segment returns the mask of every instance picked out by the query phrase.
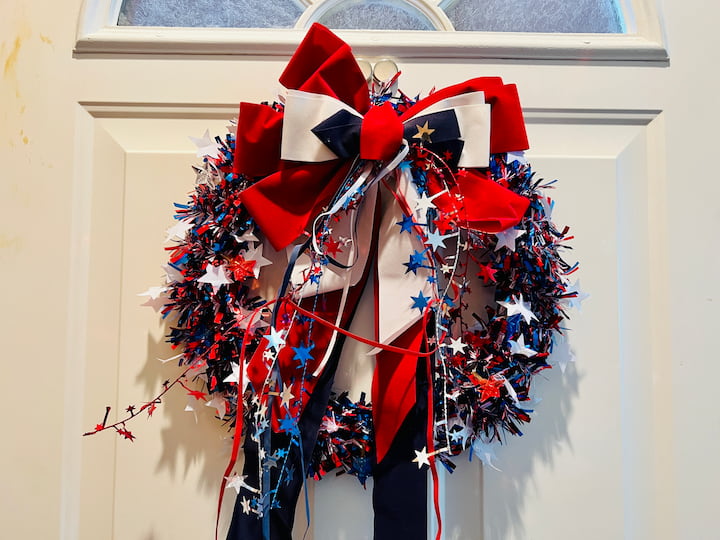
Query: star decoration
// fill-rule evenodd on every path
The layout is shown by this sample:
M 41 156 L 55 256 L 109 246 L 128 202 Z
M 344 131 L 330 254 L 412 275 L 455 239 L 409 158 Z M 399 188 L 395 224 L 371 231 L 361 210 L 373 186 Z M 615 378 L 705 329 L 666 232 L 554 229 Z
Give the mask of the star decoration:
M 424 142 L 431 142 L 431 136 L 435 129 L 429 128 L 429 121 L 426 121 L 423 126 L 418 125 L 414 126 L 418 129 L 417 134 L 413 135 L 413 139 L 419 139 Z
M 168 284 L 177 282 L 180 283 L 184 281 L 184 276 L 180 270 L 170 264 L 163 264 L 162 267 L 166 274 L 166 282 Z
M 581 310 L 582 302 L 587 299 L 590 295 L 581 290 L 580 282 L 579 278 L 570 288 L 567 293 L 576 293 L 576 296 L 566 298 L 566 301 L 568 308 L 576 308 L 580 312 Z
M 444 242 L 445 239 L 450 237 L 454 235 L 441 235 L 437 230 L 428 233 L 427 238 L 424 243 L 426 245 L 431 245 L 435 251 L 440 247 L 445 248 L 447 247 Z
M 240 282 L 246 278 L 251 276 L 255 276 L 255 267 L 258 261 L 254 260 L 247 261 L 242 255 L 238 255 L 227 264 L 227 269 L 232 275 L 235 281 Z
M 289 414 L 287 414 L 284 418 L 280 420 L 279 425 L 280 431 L 284 431 L 292 434 L 298 432 L 297 422 L 296 419 Z
M 251 501 L 245 497 L 244 496 L 241 500 L 241 504 L 242 510 L 244 514 L 249 514 L 251 510 Z
M 160 298 L 160 296 L 168 290 L 167 287 L 153 286 L 154 287 L 149 287 L 147 291 L 137 294 L 137 296 L 148 296 L 154 300 Z
M 489 263 L 487 264 L 479 264 L 479 271 L 477 276 L 482 278 L 484 283 L 487 284 L 496 282 L 495 274 L 497 273 L 497 270 L 492 268 L 491 264 Z
M 211 284 L 214 292 L 217 292 L 222 285 L 232 283 L 232 281 L 228 279 L 225 269 L 225 265 L 223 264 L 216 266 L 212 264 L 208 264 L 206 268 L 206 273 L 196 280 L 200 283 L 207 283 Z
M 226 485 L 226 489 L 234 488 L 239 495 L 240 489 L 244 488 L 248 490 L 253 493 L 259 493 L 259 490 L 248 485 L 246 482 L 247 475 L 240 475 L 236 474 L 231 477 L 225 477 L 228 481 Z
M 232 371 L 230 375 L 226 376 L 222 381 L 228 383 L 232 383 L 239 384 L 239 372 L 240 368 L 238 363 L 231 362 Z
M 427 465 L 429 468 L 430 464 L 429 459 L 432 454 L 429 454 L 426 447 L 423 447 L 421 451 L 415 450 L 416 457 L 412 461 L 418 464 L 418 468 L 421 469 L 423 465 Z
M 197 146 L 197 157 L 203 158 L 204 157 L 219 158 L 219 152 L 218 143 L 210 138 L 209 129 L 207 129 L 201 138 L 189 137 L 192 142 Z
M 499 472 L 501 472 L 499 468 L 498 468 L 493 464 L 493 460 L 497 459 L 494 450 L 491 445 L 484 443 L 480 439 L 476 439 L 473 443 L 472 448 L 474 455 L 476 455 L 484 465 L 488 466 Z
M 172 239 L 185 240 L 186 235 L 187 231 L 194 227 L 193 223 L 182 220 L 177 223 L 171 227 L 166 230 L 167 235 L 165 241 L 166 243 Z
M 438 218 L 433 221 L 438 231 L 444 234 L 455 229 L 452 219 L 446 215 L 442 215 L 442 216 Z
M 291 347 L 295 352 L 293 359 L 300 362 L 300 368 L 304 368 L 308 360 L 312 360 L 314 359 L 310 352 L 315 347 L 314 343 L 310 342 L 307 346 Z
M 402 221 L 396 223 L 401 229 L 401 233 L 406 232 L 412 234 L 413 226 L 418 225 L 413 220 L 412 216 L 403 215 Z
M 453 352 L 453 354 L 463 354 L 464 350 L 467 345 L 463 343 L 461 337 L 457 338 L 451 338 L 450 344 L 445 344 L 446 347 L 450 348 Z
M 417 269 L 422 267 L 425 261 L 424 252 L 419 252 L 416 250 L 414 250 L 409 259 L 409 263 L 403 263 L 403 265 L 407 266 L 406 274 L 411 271 L 415 274 L 417 274 Z
M 524 302 L 522 294 L 520 294 L 518 299 L 514 296 L 511 298 L 512 302 L 508 301 L 502 301 L 497 303 L 506 308 L 508 317 L 518 314 L 522 315 L 528 325 L 533 320 L 537 320 L 537 318 L 530 309 L 529 304 Z
M 272 262 L 263 256 L 263 244 L 248 250 L 244 254 L 245 260 L 255 262 L 254 270 L 254 274 L 255 278 L 259 278 L 260 269 L 264 267 L 272 264 Z
M 506 230 L 501 232 L 495 233 L 498 241 L 494 251 L 498 251 L 500 248 L 505 247 L 510 251 L 514 252 L 516 247 L 516 239 L 525 234 L 526 231 L 512 228 Z
M 441 192 L 429 198 L 426 193 L 422 193 L 420 197 L 415 201 L 415 212 L 421 212 L 424 216 L 428 209 L 435 208 L 434 202 L 432 202 L 434 198 L 446 192 Z
M 422 290 L 417 297 L 411 296 L 413 300 L 412 308 L 416 308 L 422 313 L 428 305 L 428 301 L 432 297 L 424 297 Z
M 227 412 L 227 403 L 225 399 L 223 399 L 220 395 L 216 394 L 213 399 L 207 402 L 206 406 L 215 408 L 217 412 L 217 416 L 221 419 L 223 419 Z
M 292 391 L 290 386 L 286 384 L 283 384 L 283 390 L 280 395 L 281 399 L 281 406 L 289 406 L 291 400 L 295 397 Z
M 334 238 L 330 237 L 324 243 L 325 250 L 326 254 L 330 255 L 334 257 L 336 256 L 338 252 L 343 252 L 340 246 L 340 242 L 336 241 Z
M 276 352 L 280 350 L 286 343 L 282 331 L 277 331 L 274 327 L 270 327 L 270 336 L 265 336 L 268 342 L 268 347 L 274 348 Z
M 531 357 L 537 354 L 537 351 L 531 349 L 526 346 L 524 340 L 524 335 L 521 334 L 517 341 L 507 340 L 511 347 L 511 354 L 517 354 L 522 355 L 526 357 Z
M 451 440 L 454 442 L 459 442 L 462 448 L 464 448 L 466 443 L 467 439 L 471 437 L 473 431 L 465 424 L 460 422 L 461 429 L 458 431 L 454 431 L 450 433 Z
M 489 379 L 483 379 L 480 384 L 481 388 L 481 401 L 485 401 L 491 398 L 497 398 L 501 397 L 500 388 L 504 386 L 504 381 L 501 379 L 491 378 Z

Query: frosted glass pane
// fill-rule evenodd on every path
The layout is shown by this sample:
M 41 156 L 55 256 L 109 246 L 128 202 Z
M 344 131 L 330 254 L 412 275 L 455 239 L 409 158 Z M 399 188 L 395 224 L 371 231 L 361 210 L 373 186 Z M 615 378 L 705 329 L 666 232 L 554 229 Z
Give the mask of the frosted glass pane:
M 458 31 L 492 31 L 580 33 L 621 33 L 625 31 L 621 12 L 617 4 L 618 0 L 441 0 L 440 5 Z M 292 28 L 309 3 L 302 0 L 123 0 L 117 25 L 150 26 L 270 28 Z M 334 0 L 329 10 L 323 7 L 324 0 L 314 0 L 319 8 L 315 13 L 316 20 L 336 29 L 434 30 L 429 18 L 407 0 Z
M 298 0 L 123 0 L 117 25 L 142 26 L 202 27 L 277 28 L 292 28 L 305 8 Z
M 441 3 L 456 30 L 475 31 L 526 32 L 583 33 L 624 33 L 622 18 L 616 0 L 449 0 Z
M 319 22 L 332 29 L 377 29 L 400 30 L 434 30 L 433 24 L 420 11 L 405 2 L 382 0 L 347 0 L 332 8 L 318 18 Z

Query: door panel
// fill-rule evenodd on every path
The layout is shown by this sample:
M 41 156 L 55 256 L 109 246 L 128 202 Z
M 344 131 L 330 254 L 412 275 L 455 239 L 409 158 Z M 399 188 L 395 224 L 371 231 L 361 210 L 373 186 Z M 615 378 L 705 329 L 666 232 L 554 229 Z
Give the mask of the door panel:
M 556 110 L 527 110 L 532 150 L 528 155 L 539 178 L 560 179 L 557 190 L 547 192 L 558 202 L 553 216 L 557 224 L 570 224 L 576 237 L 566 258 L 582 261 L 582 288 L 591 294 L 581 314 L 573 314 L 566 343 L 558 347 L 553 370 L 538 377 L 534 419 L 522 436 L 497 449 L 499 473 L 488 468 L 482 475 L 477 460 L 466 464 L 467 456 L 460 457 L 456 474 L 442 474 L 441 495 L 447 538 L 473 538 L 482 529 L 491 538 L 559 537 L 582 530 L 584 538 L 614 538 L 634 529 L 636 521 L 652 529 L 652 520 L 629 520 L 645 511 L 644 498 L 652 496 L 653 466 L 637 458 L 649 441 L 636 422 L 652 404 L 651 380 L 643 376 L 648 353 L 635 345 L 634 337 L 650 331 L 634 311 L 634 304 L 649 295 L 647 252 L 636 247 L 650 245 L 653 233 L 647 215 L 652 183 L 648 177 L 648 128 L 655 120 L 654 112 Z M 96 104 L 88 106 L 93 134 L 91 202 L 92 207 L 89 335 L 94 338 L 92 357 L 103 360 L 88 379 L 88 423 L 94 422 L 108 396 L 97 397 L 98 380 L 106 390 L 118 388 L 113 414 L 119 415 L 130 404 L 141 405 L 179 372 L 175 364 L 157 361 L 176 355 L 162 339 L 168 328 L 137 294 L 162 281 L 164 230 L 172 224 L 172 201 L 184 202 L 195 181 L 190 165 L 198 161 L 185 134 L 224 133 L 226 122 L 212 117 L 233 112 L 220 104 L 199 106 Z M 213 417 L 213 410 L 192 399 L 198 413 L 184 411 L 187 395 L 177 390 L 169 393 L 151 420 L 137 419 L 127 426 L 137 438 L 134 443 L 102 434 L 90 455 L 103 451 L 115 455 L 103 479 L 93 478 L 85 482 L 86 501 L 105 500 L 104 515 L 111 515 L 114 538 L 172 538 L 190 533 L 207 538 L 215 513 L 218 485 L 229 454 L 229 433 Z M 313 538 L 371 539 L 371 490 L 364 491 L 353 478 L 331 476 L 311 487 Z M 603 520 L 597 523 L 590 500 L 603 500 Z M 559 365 L 573 354 L 581 360 L 561 372 Z M 234 494 L 227 492 L 225 510 L 230 511 Z M 111 469 L 113 480 L 111 494 L 105 481 Z M 305 505 L 301 499 L 298 516 L 302 522 Z M 96 460 L 85 460 L 86 469 L 97 466 Z M 113 317 L 92 315 L 109 311 Z M 626 290 L 633 290 L 629 305 Z M 84 538 L 97 537 L 96 529 Z M 297 537 L 305 531 L 299 523 Z

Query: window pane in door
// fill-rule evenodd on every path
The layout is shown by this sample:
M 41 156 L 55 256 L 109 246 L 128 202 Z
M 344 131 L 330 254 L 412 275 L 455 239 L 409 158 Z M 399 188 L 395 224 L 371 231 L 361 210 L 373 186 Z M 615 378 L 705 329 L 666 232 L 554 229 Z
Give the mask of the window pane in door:
M 624 33 L 622 14 L 616 0 L 444 0 L 441 5 L 457 30 L 473 31 L 527 32 L 570 33 Z
M 317 21 L 332 29 L 377 29 L 400 30 L 434 30 L 432 22 L 416 8 L 405 1 L 377 0 L 347 0 L 334 5 L 316 19 Z
M 273 28 L 292 28 L 299 17 L 306 8 L 299 0 L 123 0 L 117 25 L 126 26 L 208 27 Z

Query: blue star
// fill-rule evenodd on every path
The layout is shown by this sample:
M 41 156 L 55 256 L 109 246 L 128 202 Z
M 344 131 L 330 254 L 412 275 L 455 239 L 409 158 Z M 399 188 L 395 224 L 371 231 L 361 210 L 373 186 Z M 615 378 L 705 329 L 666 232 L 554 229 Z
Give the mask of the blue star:
M 419 252 L 415 250 L 411 256 L 408 263 L 402 263 L 409 268 L 404 272 L 407 273 L 411 271 L 415 274 L 417 274 L 417 268 L 422 268 L 425 261 L 424 252 Z
M 298 431 L 296 418 L 286 414 L 286 416 L 280 420 L 279 427 L 280 431 L 284 431 L 288 433 L 293 433 Z
M 313 273 L 315 274 L 311 274 L 309 278 L 311 282 L 311 283 L 318 284 L 320 281 L 321 273 Z
M 422 291 L 420 291 L 418 296 L 416 297 L 411 296 L 413 303 L 412 308 L 417 308 L 422 313 L 427 306 L 429 301 L 432 297 L 425 297 Z
M 291 347 L 296 352 L 292 360 L 297 360 L 300 362 L 300 366 L 297 368 L 304 368 L 308 360 L 312 360 L 314 359 L 310 352 L 315 346 L 313 342 L 310 342 L 307 346 Z
M 428 283 L 433 284 L 437 282 L 437 279 L 435 275 L 429 275 L 427 278 Z
M 404 232 L 412 233 L 412 228 L 415 224 L 413 220 L 412 216 L 403 215 L 402 222 L 396 222 L 396 225 L 399 225 L 401 228 L 401 234 Z

